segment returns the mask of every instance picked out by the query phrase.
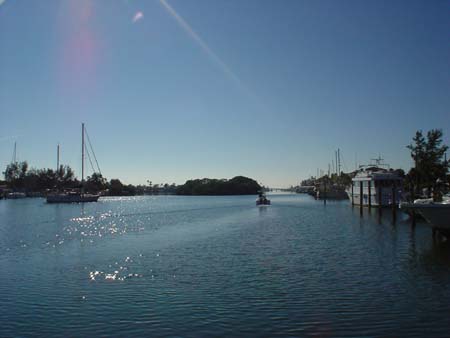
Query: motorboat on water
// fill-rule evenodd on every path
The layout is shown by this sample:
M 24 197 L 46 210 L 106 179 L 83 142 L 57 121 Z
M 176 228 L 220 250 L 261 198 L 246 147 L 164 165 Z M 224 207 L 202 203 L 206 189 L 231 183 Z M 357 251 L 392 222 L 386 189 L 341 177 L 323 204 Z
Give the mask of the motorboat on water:
M 448 232 L 450 232 L 450 195 L 449 194 L 442 196 L 442 200 L 438 201 L 432 198 L 414 200 L 413 203 L 400 203 L 400 209 L 409 212 L 416 212 L 422 216 L 432 228 L 434 228 Z
M 259 206 L 264 206 L 271 205 L 271 201 L 268 199 L 267 198 L 265 193 L 264 192 L 260 192 L 257 200 L 256 201 L 256 205 Z
M 46 199 L 47 203 L 76 203 L 93 202 L 97 202 L 100 196 L 101 195 L 95 194 L 88 194 L 84 193 L 84 175 L 85 141 L 85 127 L 83 122 L 82 124 L 82 170 L 81 191 L 79 192 L 72 191 L 68 192 L 60 192 L 48 194 Z
M 352 184 L 346 190 L 349 198 L 353 205 L 369 206 L 376 207 L 383 207 L 397 205 L 400 203 L 402 196 L 402 177 L 395 171 L 389 168 L 389 164 L 384 164 L 382 158 L 374 159 L 375 164 L 363 165 L 361 166 L 352 180 Z

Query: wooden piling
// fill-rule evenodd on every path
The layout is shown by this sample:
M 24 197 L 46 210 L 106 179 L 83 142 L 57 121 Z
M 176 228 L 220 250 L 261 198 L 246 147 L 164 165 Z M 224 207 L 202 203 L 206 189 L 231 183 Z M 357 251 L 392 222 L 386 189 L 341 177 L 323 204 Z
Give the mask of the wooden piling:
M 393 222 L 395 225 L 396 221 L 396 219 L 397 213 L 396 215 L 397 210 L 396 195 L 396 183 L 397 182 L 393 181 L 392 188 L 392 212 Z
M 381 221 L 382 209 L 382 188 L 379 182 L 378 185 L 376 189 L 377 191 L 378 209 L 379 216 Z
M 392 185 L 392 208 L 395 209 L 396 207 L 396 187 L 395 180 Z
M 378 189 L 378 205 L 381 209 L 382 205 L 382 188 L 379 184 Z
M 363 213 L 363 183 L 364 182 L 360 181 L 360 213 L 361 217 Z
M 368 206 L 370 210 L 371 208 L 371 181 L 368 181 Z
M 352 198 L 351 203 L 353 207 L 354 205 L 354 183 L 352 180 L 351 189 L 351 200 Z

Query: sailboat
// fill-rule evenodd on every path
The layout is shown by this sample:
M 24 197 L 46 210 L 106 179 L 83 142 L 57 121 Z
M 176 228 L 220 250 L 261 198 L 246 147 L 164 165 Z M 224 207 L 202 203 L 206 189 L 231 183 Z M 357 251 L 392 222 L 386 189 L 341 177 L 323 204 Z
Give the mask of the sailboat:
M 85 127 L 83 122 L 82 124 L 82 171 L 81 192 L 66 192 L 62 193 L 50 194 L 47 197 L 47 203 L 72 203 L 93 202 L 97 202 L 100 196 L 96 194 L 88 194 L 84 193 L 84 169 L 85 147 Z
M 8 193 L 4 196 L 8 199 L 21 199 L 26 197 L 26 194 L 23 192 L 14 191 L 9 193 Z M 18 162 L 16 157 L 17 151 L 17 145 L 15 141 L 14 145 L 13 156 L 12 160 L 11 165 L 16 165 L 17 168 Z

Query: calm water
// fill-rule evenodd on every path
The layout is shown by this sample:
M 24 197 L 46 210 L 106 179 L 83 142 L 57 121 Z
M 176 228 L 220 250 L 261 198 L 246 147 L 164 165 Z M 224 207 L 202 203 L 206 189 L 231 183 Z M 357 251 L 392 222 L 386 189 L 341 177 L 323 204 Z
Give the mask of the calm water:
M 43 199 L 0 200 L 0 337 L 52 336 L 77 337 L 122 336 L 250 336 L 401 337 L 448 337 L 450 332 L 450 246 L 445 243 L 433 243 L 430 229 L 420 223 L 413 231 L 404 215 L 398 214 L 395 223 L 390 212 L 360 216 L 358 208 L 352 209 L 346 201 L 323 204 L 301 195 L 273 195 L 271 207 L 255 208 L 255 196 L 231 197 L 185 197 L 169 196 L 103 199 L 97 203 L 81 205 L 46 205 Z

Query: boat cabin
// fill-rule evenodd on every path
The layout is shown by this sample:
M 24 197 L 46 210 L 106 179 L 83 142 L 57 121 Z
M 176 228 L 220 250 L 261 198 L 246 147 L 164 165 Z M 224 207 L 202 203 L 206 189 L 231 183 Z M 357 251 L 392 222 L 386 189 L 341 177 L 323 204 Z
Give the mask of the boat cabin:
M 347 193 L 351 201 L 352 205 L 359 205 L 372 207 L 381 207 L 397 205 L 400 203 L 402 196 L 402 184 L 403 178 L 396 172 L 391 169 L 384 168 L 378 165 L 379 166 L 361 166 L 360 169 L 352 180 L 351 186 L 347 189 Z

